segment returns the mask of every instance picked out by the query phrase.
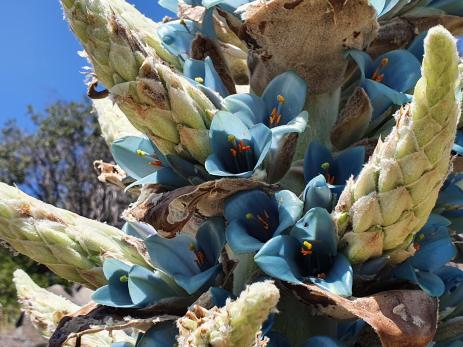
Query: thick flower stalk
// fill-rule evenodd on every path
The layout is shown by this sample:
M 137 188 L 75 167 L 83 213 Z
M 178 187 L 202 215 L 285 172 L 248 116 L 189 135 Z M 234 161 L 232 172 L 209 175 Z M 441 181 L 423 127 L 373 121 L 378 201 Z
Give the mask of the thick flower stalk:
M 121 0 L 112 1 L 104 0 L 68 0 L 62 1 L 66 17 L 76 35 L 80 40 L 99 80 L 109 89 L 114 100 L 135 128 L 149 136 L 160 150 L 165 154 L 178 154 L 188 159 L 192 158 L 202 163 L 210 152 L 207 132 L 215 106 L 202 92 L 183 77 L 164 64 L 178 65 L 175 58 L 165 51 L 155 33 L 156 24 L 147 19 L 130 5 Z
M 194 312 L 190 311 L 182 318 L 178 320 L 179 335 L 178 339 L 179 347 L 198 347 L 202 346 L 225 347 L 231 347 L 235 346 L 246 347 L 256 346 L 259 342 L 258 334 L 263 323 L 271 312 L 274 311 L 279 300 L 279 291 L 272 281 L 265 281 L 252 284 L 245 289 L 236 301 L 232 301 L 228 300 L 225 306 L 221 308 L 214 307 L 210 311 L 195 305 Z
M 334 214 L 342 246 L 352 263 L 359 263 L 386 253 L 390 255 L 393 263 L 400 262 L 410 255 L 414 250 L 408 251 L 412 238 L 426 222 L 449 170 L 450 154 L 460 113 L 460 107 L 456 92 L 459 77 L 458 62 L 455 40 L 447 30 L 442 27 L 436 27 L 430 30 L 424 44 L 425 51 L 422 68 L 422 77 L 416 85 L 412 103 L 403 108 L 396 113 L 396 125 L 389 136 L 384 141 L 379 141 L 374 153 L 355 181 L 351 179 L 348 183 L 339 200 Z
M 73 303 L 65 298 L 40 287 L 22 270 L 15 270 L 13 280 L 15 284 L 19 301 L 22 309 L 43 337 L 48 338 L 52 335 L 59 322 L 64 316 L 72 314 L 78 311 L 81 307 Z M 95 334 L 82 336 L 82 346 L 93 347 L 100 347 L 109 346 L 116 341 L 129 341 L 132 339 L 122 331 L 114 331 L 110 334 L 107 332 L 100 332 Z M 65 346 L 74 346 L 75 342 L 69 341 Z
M 36 261 L 45 265 L 60 276 L 71 281 L 83 284 L 90 288 L 97 288 L 106 282 L 101 270 L 102 263 L 105 258 L 117 258 L 131 263 L 148 266 L 134 246 L 125 241 L 128 236 L 118 229 L 102 223 L 85 218 L 73 213 L 44 203 L 31 197 L 14 187 L 0 183 L 0 238 L 8 243 L 12 248 Z

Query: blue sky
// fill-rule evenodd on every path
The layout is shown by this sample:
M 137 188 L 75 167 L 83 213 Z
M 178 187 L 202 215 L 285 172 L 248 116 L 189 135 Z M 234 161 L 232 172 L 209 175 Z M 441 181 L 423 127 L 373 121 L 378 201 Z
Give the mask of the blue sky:
M 2 2 L 2 9 L 0 13 L 0 40 L 1 44 L 0 59 L 1 74 L 0 83 L 0 125 L 10 118 L 16 118 L 19 123 L 27 127 L 27 105 L 31 105 L 37 110 L 42 110 L 48 105 L 57 100 L 80 100 L 84 97 L 86 90 L 83 83 L 84 77 L 81 73 L 86 61 L 77 55 L 77 51 L 82 49 L 63 19 L 62 11 L 58 0 L 7 0 Z M 156 0 L 128 0 L 147 16 L 159 21 L 168 13 L 158 5 Z

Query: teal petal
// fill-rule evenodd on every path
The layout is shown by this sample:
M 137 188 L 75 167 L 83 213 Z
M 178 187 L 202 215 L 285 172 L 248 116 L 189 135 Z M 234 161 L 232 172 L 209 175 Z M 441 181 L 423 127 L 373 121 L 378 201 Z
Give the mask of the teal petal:
M 232 220 L 227 226 L 226 231 L 226 235 L 227 241 L 229 245 L 233 252 L 237 254 L 254 253 L 258 251 L 264 244 L 264 243 L 255 238 L 250 235 L 245 227 L 240 222 L 236 220 Z
M 156 230 L 150 225 L 146 223 L 138 222 L 126 222 L 122 228 L 122 232 L 123 231 L 128 235 L 140 238 L 140 239 L 144 239 L 152 235 L 156 234 Z
M 316 207 L 309 210 L 296 224 L 291 231 L 290 235 L 296 238 L 301 244 L 305 241 L 310 241 L 318 249 L 317 253 L 331 256 L 335 256 L 337 253 L 337 237 L 335 225 L 328 211 L 322 208 Z
M 218 260 L 226 241 L 225 236 L 225 223 L 223 217 L 213 217 L 206 220 L 199 228 L 196 234 L 197 245 L 199 249 L 203 250 L 206 258 L 209 264 L 216 264 Z
M 365 80 L 367 78 L 366 74 L 371 68 L 373 64 L 373 62 L 370 56 L 365 52 L 358 50 L 350 50 L 346 52 L 346 55 L 351 57 L 354 60 L 358 67 L 360 71 L 361 75 L 361 81 Z
M 128 292 L 127 288 L 115 287 L 111 285 L 106 285 L 99 288 L 91 295 L 93 301 L 98 304 L 111 307 L 126 308 L 130 308 L 135 306 L 132 301 Z
M 187 233 L 181 233 L 174 238 L 168 239 L 155 235 L 151 236 L 144 241 L 151 260 L 155 266 L 170 275 L 174 277 L 180 274 L 190 276 L 198 274 L 200 270 L 196 262 L 196 256 L 190 249 L 191 244 L 192 245 L 196 246 L 196 241 L 192 235 Z
M 284 125 L 291 120 L 303 110 L 307 93 L 307 83 L 293 71 L 287 71 L 273 78 L 262 93 L 262 97 L 266 106 L 267 115 L 270 115 L 272 109 L 278 105 L 277 97 L 280 95 L 284 97 L 284 102 L 281 107 L 281 113 Z
M 185 179 L 177 174 L 174 170 L 168 167 L 164 167 L 132 183 L 125 188 L 125 192 L 126 191 L 136 186 L 151 184 L 159 184 L 167 188 L 176 189 L 184 186 L 189 185 L 189 182 Z
M 264 123 L 265 111 L 265 105 L 263 99 L 253 94 L 242 93 L 238 94 L 234 94 L 227 97 L 223 101 L 222 106 L 223 108 L 239 117 L 242 122 L 248 127 L 252 126 L 259 123 Z
M 163 321 L 158 323 L 157 323 L 145 333 L 142 337 L 137 343 L 137 347 L 170 347 L 176 345 L 176 337 L 178 334 L 178 329 L 176 328 L 175 321 Z
M 305 188 L 303 193 L 304 205 L 304 213 L 314 207 L 321 207 L 331 211 L 332 203 L 332 197 L 331 190 L 327 185 L 325 177 L 322 175 L 318 175 L 310 180 Z
M 178 296 L 179 290 L 175 290 L 168 284 L 165 281 L 162 277 L 159 272 L 153 272 L 141 266 L 134 265 L 129 273 L 128 287 L 129 293 L 133 303 L 138 307 L 144 307 L 155 303 L 162 299 Z
M 274 233 L 275 236 L 280 234 L 287 229 L 293 226 L 300 217 L 302 213 L 303 207 L 303 202 L 292 192 L 288 190 L 283 190 L 276 192 L 274 198 L 278 205 L 279 223 L 277 228 Z
M 341 296 L 346 297 L 352 296 L 353 272 L 352 267 L 350 263 L 346 257 L 342 254 L 338 254 L 335 261 L 327 275 L 328 276 L 324 279 L 313 277 L 310 278 L 311 281 L 318 286 L 330 292 Z
M 273 238 L 266 243 L 264 245 L 255 256 L 254 260 L 261 270 L 270 276 L 294 284 L 302 284 L 302 277 L 299 271 L 295 260 L 300 247 L 298 240 L 290 236 L 284 235 L 280 235 Z
M 434 297 L 438 297 L 442 295 L 445 291 L 445 285 L 439 276 L 430 272 L 423 271 L 419 271 L 416 273 L 417 283 L 424 292 L 428 295 Z
M 206 287 L 206 286 L 210 286 L 214 284 L 215 279 L 222 269 L 222 264 L 218 264 L 205 271 L 199 273 L 193 276 L 180 274 L 176 275 L 174 278 L 177 284 L 187 291 L 188 294 L 193 294 Z
M 229 93 L 222 80 L 216 70 L 210 57 L 206 57 L 204 63 L 205 63 L 204 84 L 207 88 L 211 89 L 219 93 L 222 97 L 226 97 Z
M 162 168 L 162 166 L 154 166 L 150 163 L 157 159 L 157 155 L 155 158 L 155 150 L 150 140 L 146 138 L 135 136 L 127 136 L 114 141 L 111 146 L 111 150 L 113 157 L 118 165 L 131 177 L 138 180 Z
M 306 181 L 309 181 L 313 178 L 319 175 L 324 173 L 322 168 L 322 164 L 328 163 L 331 168 L 333 165 L 333 158 L 331 153 L 328 148 L 327 148 L 317 141 L 314 141 L 309 144 L 304 159 L 304 176 Z

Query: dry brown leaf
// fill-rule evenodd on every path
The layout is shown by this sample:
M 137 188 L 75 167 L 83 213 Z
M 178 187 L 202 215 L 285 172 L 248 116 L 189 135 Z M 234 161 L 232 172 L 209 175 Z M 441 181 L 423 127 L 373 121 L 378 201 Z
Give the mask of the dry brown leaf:
M 337 319 L 361 318 L 371 326 L 379 336 L 383 347 L 425 347 L 433 340 L 437 328 L 438 300 L 428 296 L 421 290 L 391 290 L 360 298 L 344 298 L 332 293 L 325 291 L 314 285 L 293 286 L 300 299 L 315 306 L 322 313 Z
M 242 36 L 250 48 L 248 61 L 251 74 L 251 89 L 260 94 L 271 79 L 280 73 L 290 70 L 295 70 L 308 84 L 310 93 L 315 94 L 329 93 L 335 90 L 342 84 L 347 64 L 347 60 L 344 55 L 345 50 L 352 48 L 364 50 L 375 37 L 378 25 L 376 21 L 376 12 L 367 0 L 348 1 L 344 0 L 313 0 L 309 1 L 295 0 L 273 0 L 269 1 L 255 1 L 248 6 L 244 14 L 245 18 L 245 23 L 241 30 Z

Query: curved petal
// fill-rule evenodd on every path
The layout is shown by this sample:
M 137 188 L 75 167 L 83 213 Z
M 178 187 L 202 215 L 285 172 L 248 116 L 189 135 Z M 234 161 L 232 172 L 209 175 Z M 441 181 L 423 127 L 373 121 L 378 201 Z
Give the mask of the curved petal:
M 373 112 L 372 119 L 375 119 L 385 112 L 392 104 L 398 105 L 402 105 L 406 103 L 411 101 L 410 97 L 406 94 L 395 90 L 381 83 L 375 81 L 369 80 L 365 80 L 362 85 L 366 91 L 373 107 Z
M 439 1 L 434 1 L 429 5 L 428 6 L 435 8 L 440 9 L 446 12 L 447 14 L 457 16 L 463 16 L 463 4 L 461 1 L 451 0 L 437 0 Z
M 129 342 L 114 342 L 116 343 L 112 343 L 110 347 L 135 347 L 135 345 Z
M 324 208 L 330 211 L 332 207 L 332 196 L 331 191 L 327 184 L 324 175 L 318 175 L 310 180 L 306 186 L 303 193 L 304 205 L 304 213 L 314 207 L 319 207 Z
M 332 293 L 345 297 L 352 296 L 353 272 L 352 267 L 348 259 L 342 254 L 338 254 L 333 265 L 328 273 L 326 278 L 322 279 L 323 278 L 312 277 L 310 278 L 313 283 L 322 288 Z
M 132 183 L 125 188 L 125 192 L 126 191 L 135 186 L 150 184 L 159 184 L 164 186 L 168 188 L 174 188 L 172 189 L 179 188 L 185 186 L 189 184 L 187 180 L 177 174 L 175 171 L 168 167 L 164 167 Z
M 297 220 L 301 217 L 303 206 L 303 202 L 292 192 L 288 190 L 283 190 L 276 192 L 274 198 L 278 206 L 279 224 L 277 228 L 274 233 L 275 236 L 278 235 L 287 229 L 295 224 Z
M 427 35 L 427 31 L 425 31 L 416 36 L 412 43 L 410 45 L 407 49 L 410 52 L 417 58 L 419 62 L 423 62 L 422 61 L 424 54 L 424 39 Z
M 123 275 L 127 275 L 127 274 L 130 270 L 131 266 L 119 260 L 113 258 L 109 258 L 104 261 L 103 266 L 103 272 L 104 274 L 106 279 L 110 282 L 114 280 L 119 283 L 119 278 Z
M 204 79 L 205 73 L 205 65 L 204 61 L 190 58 L 189 58 L 185 60 L 183 67 L 183 73 L 185 77 L 190 78 L 190 79 L 195 81 L 195 79 L 199 77 Z
M 335 225 L 328 211 L 322 208 L 316 207 L 309 210 L 296 224 L 291 231 L 290 235 L 296 238 L 302 244 L 305 240 L 310 241 L 313 245 L 315 252 L 326 255 L 333 256 L 337 255 L 337 238 Z
M 98 304 L 111 307 L 128 308 L 135 306 L 132 301 L 129 294 L 127 287 L 124 289 L 120 287 L 115 287 L 111 285 L 106 285 L 99 288 L 92 294 L 92 300 Z
M 205 67 L 204 81 L 204 85 L 208 88 L 213 90 L 219 93 L 222 97 L 226 97 L 229 93 L 222 80 L 218 74 L 216 70 L 210 57 L 206 57 L 204 61 Z
M 248 178 L 252 176 L 253 171 L 246 171 L 238 173 L 233 173 L 229 172 L 227 166 L 226 168 L 224 164 L 222 158 L 215 154 L 211 154 L 205 161 L 205 167 L 208 173 L 215 176 L 222 177 L 235 177 Z
M 192 276 L 199 273 L 201 269 L 197 266 L 195 253 L 190 250 L 190 246 L 192 245 L 196 246 L 196 240 L 190 234 L 182 233 L 171 239 L 166 239 L 156 235 L 151 236 L 146 239 L 145 242 L 149 256 L 154 265 L 168 274 L 174 277 L 178 275 L 183 275 Z
M 226 230 L 226 234 L 227 242 L 234 253 L 238 254 L 253 253 L 257 252 L 264 244 L 264 243 L 251 236 L 248 232 L 243 224 L 236 220 L 232 220 L 227 226 Z
M 367 75 L 371 70 L 373 65 L 373 62 L 371 58 L 366 52 L 358 50 L 350 50 L 346 52 L 346 55 L 349 56 L 354 60 L 358 67 L 360 71 L 361 75 L 361 82 L 364 81 Z
M 315 336 L 310 338 L 305 342 L 300 346 L 302 347 L 343 347 L 343 344 L 332 338 L 327 336 Z
M 161 40 L 163 45 L 172 55 L 179 56 L 188 56 L 190 52 L 192 42 L 196 33 L 198 29 L 193 21 L 189 20 L 176 20 L 171 22 L 160 24 L 156 30 L 157 34 Z
M 407 280 L 413 283 L 417 283 L 417 279 L 415 270 L 412 266 L 409 260 L 406 261 L 395 268 L 393 274 L 396 278 Z
M 331 153 L 328 148 L 323 145 L 317 141 L 313 141 L 309 145 L 306 153 L 304 159 L 304 176 L 306 181 L 309 181 L 313 178 L 319 175 L 324 173 L 321 164 L 328 163 L 331 167 L 333 164 L 333 159 Z
M 218 264 L 205 271 L 199 273 L 193 276 L 180 274 L 175 276 L 174 278 L 177 284 L 181 287 L 186 290 L 189 295 L 193 294 L 199 290 L 207 285 L 212 285 L 215 278 L 221 270 L 223 265 Z
M 378 16 L 380 16 L 385 6 L 386 2 L 386 0 L 370 0 L 370 4 L 375 8 L 377 15 Z
M 278 126 L 271 128 L 272 133 L 274 137 L 284 135 L 290 133 L 295 133 L 302 134 L 306 128 L 308 120 L 308 111 L 303 111 L 300 113 L 287 123 L 283 125 Z
M 331 169 L 331 173 L 335 178 L 336 182 L 340 184 L 344 184 L 352 175 L 357 176 L 360 172 L 362 168 L 365 161 L 365 148 L 362 146 L 358 146 L 347 149 L 338 154 L 335 158 L 333 164 L 333 168 Z
M 163 321 L 157 323 L 147 331 L 137 343 L 137 347 L 159 347 L 174 346 L 176 343 L 176 337 L 178 334 L 178 330 L 175 324 L 175 321 Z
M 262 93 L 262 97 L 266 106 L 266 114 L 270 115 L 273 108 L 278 106 L 278 96 L 280 95 L 284 97 L 284 101 L 281 108 L 282 121 L 284 125 L 290 121 L 303 110 L 307 93 L 307 83 L 293 71 L 287 71 L 273 78 Z
M 158 0 L 158 4 L 162 7 L 176 14 L 178 13 L 178 0 Z
M 196 234 L 197 245 L 199 249 L 203 250 L 206 259 L 208 264 L 213 265 L 217 263 L 221 252 L 225 244 L 225 223 L 223 217 L 213 217 L 206 220 L 199 228 Z
M 417 283 L 424 292 L 430 296 L 434 297 L 438 297 L 442 295 L 445 291 L 445 285 L 440 277 L 430 272 L 422 271 L 418 271 L 416 274 L 417 279 Z
M 239 94 L 234 94 L 227 97 L 223 100 L 222 106 L 228 111 L 238 116 L 243 122 L 246 126 L 250 127 L 257 124 L 264 122 L 265 112 L 265 105 L 263 99 L 253 94 L 243 93 L 244 94 Z
M 296 284 L 302 284 L 302 277 L 296 264 L 295 259 L 299 250 L 299 242 L 293 237 L 285 235 L 280 235 L 273 238 L 266 243 L 264 245 L 255 256 L 254 260 L 261 270 L 265 272 L 268 275 L 284 281 Z
M 399 92 L 406 92 L 414 87 L 416 83 L 421 76 L 421 65 L 417 58 L 410 52 L 406 50 L 401 49 L 388 52 L 378 57 L 373 64 L 375 67 L 379 66 L 382 60 L 386 58 L 387 60 L 387 64 L 381 68 L 381 75 L 384 75 L 383 84 Z
M 128 288 L 131 300 L 138 307 L 144 307 L 155 303 L 162 299 L 177 296 L 178 291 L 174 291 L 171 286 L 164 281 L 159 272 L 153 272 L 141 266 L 134 265 L 129 273 Z
M 156 234 L 156 230 L 150 225 L 146 223 L 140 222 L 126 222 L 122 228 L 122 232 L 123 231 L 128 235 L 144 239 L 152 235 Z
M 162 168 L 162 166 L 155 166 L 151 163 L 158 159 L 153 158 L 155 151 L 154 147 L 149 139 L 136 136 L 127 136 L 122 138 L 121 138 L 114 141 L 111 146 L 111 151 L 114 159 L 119 166 L 131 177 L 138 180 Z
M 257 124 L 249 129 L 252 138 L 252 142 L 254 150 L 254 154 L 256 158 L 256 163 L 254 168 L 260 167 L 266 156 L 271 146 L 272 140 L 272 133 L 269 128 L 262 124 Z
M 449 236 L 447 238 L 435 240 L 435 241 L 425 244 L 424 242 L 422 243 L 419 251 L 410 259 L 412 266 L 421 270 L 428 271 L 432 272 L 443 266 L 456 256 L 456 249 L 451 240 Z

